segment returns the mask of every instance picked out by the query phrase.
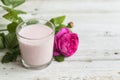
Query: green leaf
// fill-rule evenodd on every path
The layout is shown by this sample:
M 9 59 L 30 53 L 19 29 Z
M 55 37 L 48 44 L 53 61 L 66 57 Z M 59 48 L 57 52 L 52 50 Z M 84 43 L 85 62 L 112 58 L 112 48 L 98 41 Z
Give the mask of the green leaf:
M 66 26 L 66 25 L 63 24 L 64 20 L 65 20 L 65 16 L 61 16 L 53 18 L 49 21 L 52 22 L 55 26 L 55 33 L 56 33 L 62 28 Z
M 22 14 L 26 14 L 26 12 L 20 10 L 16 10 L 6 7 L 2 6 L 4 10 L 5 9 L 8 13 L 2 16 L 4 17 L 4 18 L 8 20 L 16 23 L 20 23 L 23 22 L 22 18 L 17 15 Z
M 39 21 L 35 19 L 32 19 L 28 20 L 26 24 L 28 25 L 35 24 L 39 23 Z
M 15 22 L 19 24 L 24 21 L 22 19 L 21 17 L 20 17 L 19 16 Z
M 0 49 L 4 49 L 4 45 L 2 36 L 0 36 Z
M 8 12 L 12 12 L 18 15 L 19 14 L 26 14 L 26 12 L 19 10 L 18 10 L 4 6 L 1 7 Z
M 50 20 L 51 24 L 52 22 L 55 26 L 59 24 L 56 24 L 54 18 L 53 18 Z
M 58 31 L 59 32 L 60 29 L 66 26 L 63 24 L 58 25 L 60 26 L 56 26 L 55 31 L 55 35 Z
M 17 38 L 15 33 L 8 33 L 5 37 L 5 43 L 7 48 L 10 49 L 16 48 L 18 45 L 18 43 Z
M 17 48 L 15 49 L 10 51 L 6 53 L 5 57 L 4 55 L 1 62 L 4 63 L 6 63 L 16 61 L 17 57 L 19 56 L 20 52 L 19 48 Z
M 13 12 L 10 12 L 2 16 L 4 17 L 4 18 L 8 20 L 13 22 L 20 23 L 23 21 L 22 18 L 18 17 L 18 15 L 17 14 Z
M 10 12 L 12 9 L 8 7 L 4 6 L 1 6 L 2 8 L 8 12 Z
M 4 42 L 5 38 L 5 34 L 4 33 L 0 33 L 0 49 L 4 49 L 5 47 L 5 43 Z
M 26 1 L 24 0 L 8 0 L 11 1 L 11 4 L 13 8 L 14 8 L 24 3 Z
M 6 14 L 3 16 L 3 17 L 8 20 L 13 22 L 17 22 L 15 21 L 19 18 L 18 17 L 15 13 L 11 12 Z
M 1 0 L 4 5 L 9 6 L 10 6 L 10 5 L 14 8 L 24 3 L 26 1 L 24 0 Z
M 10 0 L 1 0 L 1 1 L 4 5 L 9 6 L 10 4 Z
M 13 22 L 7 25 L 7 30 L 11 33 L 16 31 L 16 27 L 18 26 L 18 23 Z
M 58 55 L 60 56 L 54 56 L 54 59 L 59 62 L 63 62 L 64 60 L 64 56 L 62 55 Z
M 46 22 L 45 25 L 52 28 L 54 26 L 50 23 L 52 22 Z
M 57 25 L 62 24 L 65 19 L 65 16 L 61 16 L 53 18 L 49 21 L 52 22 L 55 26 L 59 26 Z
M 19 10 L 12 10 L 14 13 L 19 14 L 26 14 L 26 12 Z

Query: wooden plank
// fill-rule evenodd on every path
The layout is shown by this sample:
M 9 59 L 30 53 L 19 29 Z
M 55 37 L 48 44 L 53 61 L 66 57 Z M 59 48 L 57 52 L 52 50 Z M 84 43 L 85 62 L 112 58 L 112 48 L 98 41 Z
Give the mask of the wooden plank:
M 63 0 L 65 1 L 57 0 L 58 1 L 54 0 L 34 0 L 34 2 L 31 1 L 33 0 L 28 0 L 27 2 L 20 7 L 18 7 L 24 10 L 28 10 L 28 12 L 33 12 L 34 10 L 38 11 L 38 8 L 41 13 L 43 12 L 56 13 L 74 13 L 72 12 L 77 13 L 107 13 L 111 12 L 114 13 L 118 12 L 119 14 L 120 10 L 119 8 L 120 6 L 119 4 L 120 2 L 119 0 L 103 0 L 105 1 L 99 0 L 74 0 L 76 1 L 72 0 Z M 31 5 L 31 3 L 33 3 L 36 5 Z M 0 4 L 2 4 L 1 2 Z
M 20 80 L 18 79 L 27 80 L 64 80 L 62 79 L 66 80 L 70 80 L 68 79 L 75 80 L 85 80 L 83 79 L 89 80 L 93 80 L 94 77 L 95 79 L 96 80 L 101 80 L 101 79 L 104 80 L 108 79 L 109 80 L 119 80 L 120 76 L 119 71 L 120 71 L 119 69 L 120 65 L 120 61 L 101 61 L 85 62 L 76 62 L 72 61 L 74 62 L 65 62 L 61 63 L 53 62 L 52 63 L 48 68 L 41 70 L 28 70 L 21 67 L 20 66 L 13 63 L 1 65 L 0 70 L 3 73 L 0 73 L 0 79 L 3 80 L 17 80 L 15 79 Z M 74 79 L 74 78 L 78 78 L 79 79 Z M 100 79 L 98 79 L 99 77 Z M 12 77 L 13 76 L 15 77 Z M 111 78 L 113 79 L 110 79 Z
M 88 2 L 99 2 L 97 1 L 104 2 L 109 2 L 120 1 L 118 0 L 65 0 L 66 1 L 75 1 Z M 28 1 L 43 1 L 41 0 L 25 0 Z M 57 1 L 55 0 L 43 0 L 46 1 Z M 64 0 L 61 0 L 63 3 Z
M 51 13 L 64 13 L 62 12 L 67 13 L 110 13 L 108 12 L 114 13 L 118 12 L 119 13 L 120 11 L 119 6 L 120 8 L 119 2 L 120 4 L 120 1 L 116 0 L 118 1 L 106 1 L 108 2 L 104 1 L 88 1 L 86 2 L 78 0 L 74 1 L 75 0 L 64 0 L 64 2 L 60 0 L 54 1 L 56 0 L 51 1 L 53 0 L 50 1 L 48 0 L 41 1 L 35 0 L 34 3 L 35 5 L 34 6 L 30 4 L 33 2 L 31 1 L 26 2 L 23 6 L 20 7 L 24 10 L 28 10 L 28 12 L 33 12 L 31 11 L 36 10 L 37 7 L 42 14 L 42 12 L 46 13 L 44 12 L 48 13 L 47 12 L 50 14 Z

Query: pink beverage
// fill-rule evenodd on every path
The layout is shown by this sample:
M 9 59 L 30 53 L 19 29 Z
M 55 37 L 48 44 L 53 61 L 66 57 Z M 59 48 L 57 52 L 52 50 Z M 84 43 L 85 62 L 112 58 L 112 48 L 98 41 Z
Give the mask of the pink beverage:
M 30 25 L 27 25 L 20 30 L 19 30 L 18 34 L 18 38 L 21 54 L 22 58 L 22 62 L 25 67 L 30 68 L 41 68 L 41 67 L 43 68 L 49 64 L 50 64 L 51 61 L 53 56 L 53 51 L 54 37 L 54 33 L 53 29 L 52 29 L 49 27 L 45 25 L 41 24 L 34 24 Z

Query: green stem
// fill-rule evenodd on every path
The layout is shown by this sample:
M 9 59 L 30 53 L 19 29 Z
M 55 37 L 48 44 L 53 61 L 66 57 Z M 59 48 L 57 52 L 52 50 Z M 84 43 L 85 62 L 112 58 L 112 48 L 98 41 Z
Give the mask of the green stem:
M 1 29 L 0 31 L 7 31 L 7 29 Z

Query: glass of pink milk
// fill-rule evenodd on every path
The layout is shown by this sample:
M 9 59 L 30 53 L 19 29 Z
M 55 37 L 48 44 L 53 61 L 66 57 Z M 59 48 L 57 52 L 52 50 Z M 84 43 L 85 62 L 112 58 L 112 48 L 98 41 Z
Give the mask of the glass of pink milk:
M 41 69 L 47 67 L 51 62 L 53 58 L 53 52 L 54 36 L 54 26 L 51 22 L 41 19 L 33 19 L 37 21 L 35 23 L 34 21 L 32 22 L 26 21 L 22 23 L 17 27 L 16 32 L 18 40 L 21 53 L 21 60 L 22 64 L 25 68 L 36 69 Z

